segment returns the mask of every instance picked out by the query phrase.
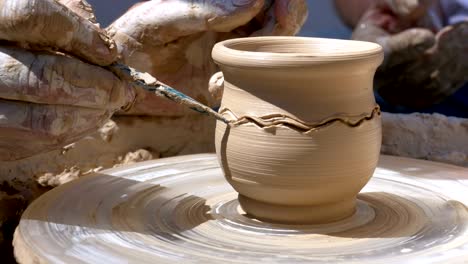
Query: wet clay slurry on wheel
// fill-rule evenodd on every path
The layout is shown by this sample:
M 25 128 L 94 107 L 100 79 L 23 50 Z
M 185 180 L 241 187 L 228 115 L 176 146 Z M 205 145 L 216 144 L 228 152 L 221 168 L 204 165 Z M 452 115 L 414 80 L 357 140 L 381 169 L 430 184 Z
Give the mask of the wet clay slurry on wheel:
M 100 175 L 84 177 L 56 188 L 34 201 L 24 213 L 15 234 L 14 246 L 17 259 L 21 264 L 38 263 L 210 263 L 256 263 L 260 261 L 267 263 L 368 263 L 377 264 L 400 263 L 466 263 L 468 259 L 468 218 L 466 206 L 468 202 L 468 169 L 432 162 L 386 156 L 382 156 L 373 177 L 358 196 L 356 212 L 348 218 L 327 224 L 313 225 L 284 225 L 267 223 L 250 218 L 242 211 L 237 200 L 237 194 L 224 179 L 215 155 L 193 155 L 145 162 L 104 171 Z
M 226 40 L 215 45 L 212 55 L 224 75 L 224 91 L 219 112 L 232 122 L 229 126 L 217 121 L 216 134 L 216 151 L 227 180 L 239 194 L 239 201 L 243 209 L 256 218 L 272 222 L 289 223 L 323 223 L 337 220 L 351 215 L 356 209 L 356 196 L 371 177 L 378 160 L 381 141 L 381 127 L 380 112 L 374 98 L 372 83 L 374 72 L 383 59 L 382 47 L 373 43 L 329 39 L 286 37 L 261 37 Z

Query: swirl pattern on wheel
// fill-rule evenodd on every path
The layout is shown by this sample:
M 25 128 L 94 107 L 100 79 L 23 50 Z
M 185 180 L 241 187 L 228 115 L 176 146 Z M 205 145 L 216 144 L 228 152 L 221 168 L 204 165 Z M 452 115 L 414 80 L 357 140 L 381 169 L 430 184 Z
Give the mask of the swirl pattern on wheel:
M 26 211 L 15 234 L 15 253 L 20 263 L 176 263 L 186 262 L 219 263 L 252 263 L 260 261 L 267 263 L 412 263 L 416 260 L 422 263 L 451 263 L 468 261 L 468 215 L 466 205 L 468 201 L 468 170 L 452 166 L 416 160 L 383 156 L 373 178 L 358 197 L 358 208 L 353 216 L 333 223 L 317 225 L 285 225 L 261 222 L 245 215 L 238 204 L 236 194 L 223 178 L 214 155 L 193 155 L 143 163 L 106 171 L 99 175 L 86 177 L 52 190 L 35 201 Z

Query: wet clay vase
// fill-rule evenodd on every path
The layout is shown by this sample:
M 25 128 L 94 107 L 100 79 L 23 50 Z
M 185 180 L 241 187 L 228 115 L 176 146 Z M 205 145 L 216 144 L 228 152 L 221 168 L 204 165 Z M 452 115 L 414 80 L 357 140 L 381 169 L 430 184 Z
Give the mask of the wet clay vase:
M 371 178 L 378 161 L 381 142 L 381 125 L 380 112 L 373 95 L 373 75 L 383 59 L 382 48 L 377 44 L 357 41 L 311 38 L 287 37 L 257 37 L 227 40 L 215 45 L 212 55 L 224 75 L 224 90 L 220 112 L 233 123 L 228 126 L 219 120 L 216 127 L 216 151 L 226 179 L 239 194 L 239 203 L 246 213 L 260 220 L 284 223 L 323 223 L 338 220 L 352 215 L 355 210 L 357 194 Z

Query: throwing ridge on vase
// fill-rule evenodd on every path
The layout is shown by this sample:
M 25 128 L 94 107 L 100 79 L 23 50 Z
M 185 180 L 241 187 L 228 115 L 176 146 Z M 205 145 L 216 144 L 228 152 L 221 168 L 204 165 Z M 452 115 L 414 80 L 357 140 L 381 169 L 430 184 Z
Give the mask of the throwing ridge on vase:
M 381 127 L 380 112 L 373 95 L 373 75 L 383 59 L 382 48 L 377 44 L 365 42 L 328 39 L 292 37 L 258 37 L 227 40 L 216 44 L 212 53 L 213 58 L 220 67 L 224 77 L 224 88 L 220 113 L 233 122 L 229 125 L 217 121 L 216 134 L 216 151 L 226 179 L 239 194 L 239 203 L 246 212 L 255 218 L 267 221 L 286 223 L 318 223 L 335 221 L 352 215 L 355 211 L 357 194 L 371 178 L 378 161 L 381 142 Z

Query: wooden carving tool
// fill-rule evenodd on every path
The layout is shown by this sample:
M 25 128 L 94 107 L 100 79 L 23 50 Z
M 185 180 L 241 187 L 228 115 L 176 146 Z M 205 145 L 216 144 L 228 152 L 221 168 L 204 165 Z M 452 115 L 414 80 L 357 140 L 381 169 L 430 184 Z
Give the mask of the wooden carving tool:
M 231 122 L 217 112 L 205 105 L 167 85 L 159 81 L 148 73 L 141 73 L 130 67 L 123 64 L 117 64 L 110 65 L 109 69 L 122 79 L 129 82 L 135 86 L 154 93 L 159 96 L 166 98 L 182 105 L 184 105 L 197 112 L 211 116 L 227 124 Z

